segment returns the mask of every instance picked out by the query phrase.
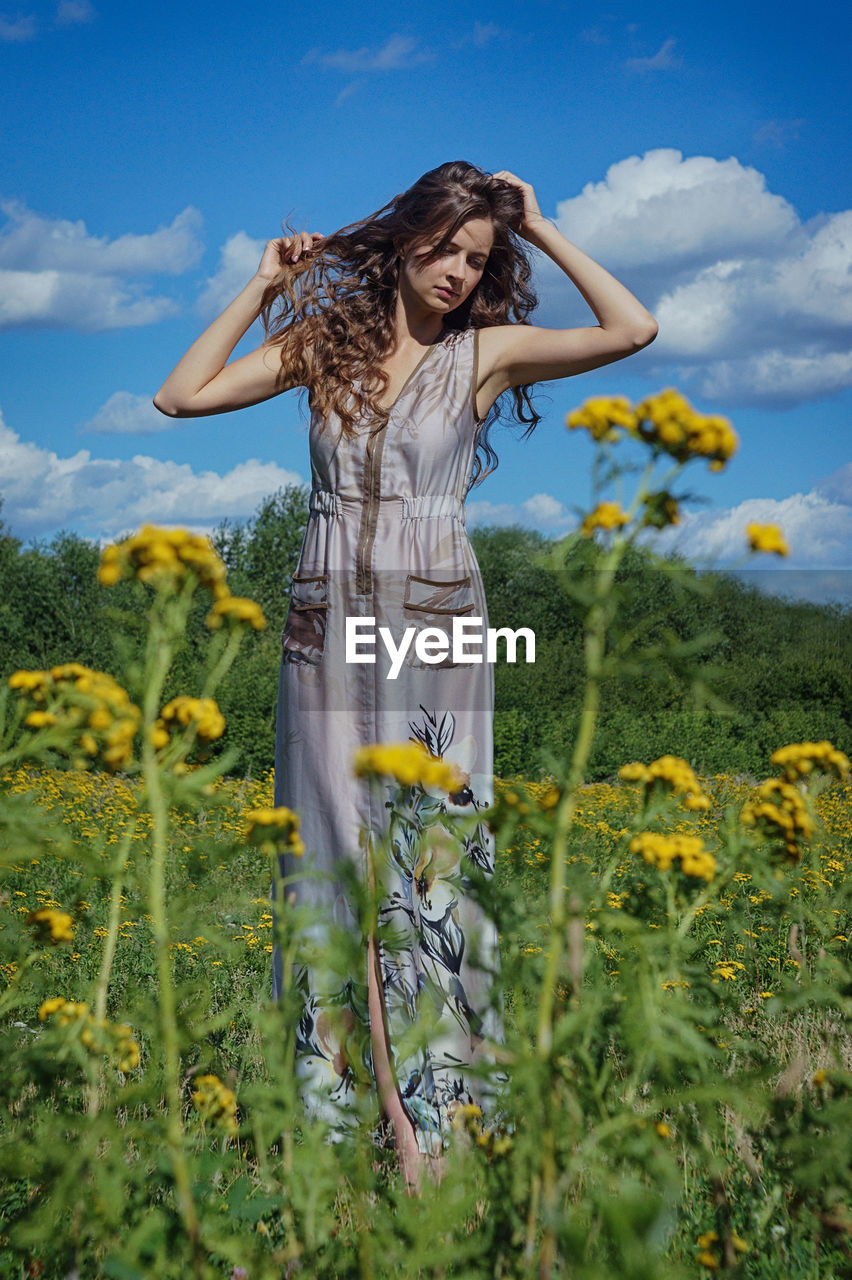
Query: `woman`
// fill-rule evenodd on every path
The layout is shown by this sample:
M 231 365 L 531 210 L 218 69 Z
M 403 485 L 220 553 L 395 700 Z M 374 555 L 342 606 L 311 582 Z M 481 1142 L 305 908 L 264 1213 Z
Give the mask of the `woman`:
M 578 374 L 627 356 L 653 341 L 657 324 L 632 293 L 562 236 L 541 213 L 531 186 L 505 170 L 492 176 L 462 161 L 435 168 L 374 215 L 331 236 L 303 233 L 268 242 L 255 277 L 185 354 L 154 399 L 169 416 L 195 416 L 239 409 L 297 386 L 308 388 L 311 407 L 312 506 L 283 635 L 275 800 L 300 812 L 309 875 L 285 859 L 299 901 L 318 907 L 321 918 L 350 930 L 357 928 L 347 870 L 379 893 L 379 927 L 366 940 L 366 980 L 324 969 L 322 945 L 300 971 L 305 1003 L 298 1046 L 308 1102 L 325 1113 L 354 1087 L 358 1052 L 372 1073 L 407 1184 L 417 1185 L 425 1160 L 439 1152 L 454 1110 L 461 1103 L 488 1102 L 478 1068 L 501 1033 L 496 932 L 471 891 L 476 878 L 494 869 L 488 828 L 474 819 L 492 801 L 492 672 L 488 665 L 436 642 L 435 626 L 448 632 L 455 617 L 487 625 L 481 579 L 464 527 L 465 494 L 495 461 L 486 433 L 503 393 L 511 391 L 514 415 L 531 429 L 539 421 L 528 399 L 531 383 Z M 385 801 L 351 775 L 352 754 L 359 745 L 408 738 L 461 768 L 465 784 L 454 794 L 412 789 L 404 803 Z M 580 291 L 598 320 L 595 326 L 550 331 L 525 323 L 535 303 L 523 240 L 549 255 Z M 254 351 L 227 364 L 237 341 L 262 313 L 268 339 Z M 447 814 L 467 816 L 461 836 Z M 281 991 L 280 956 L 275 956 L 275 991 Z

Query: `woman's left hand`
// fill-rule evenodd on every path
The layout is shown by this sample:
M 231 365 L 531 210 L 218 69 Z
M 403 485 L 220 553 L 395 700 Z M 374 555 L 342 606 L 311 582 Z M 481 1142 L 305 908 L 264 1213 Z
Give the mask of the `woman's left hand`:
M 524 209 L 521 227 L 518 229 L 521 235 L 528 239 L 530 233 L 535 232 L 536 226 L 546 221 L 540 210 L 532 185 L 524 181 L 509 171 L 498 171 L 491 176 L 514 186 L 522 193 L 524 201 Z

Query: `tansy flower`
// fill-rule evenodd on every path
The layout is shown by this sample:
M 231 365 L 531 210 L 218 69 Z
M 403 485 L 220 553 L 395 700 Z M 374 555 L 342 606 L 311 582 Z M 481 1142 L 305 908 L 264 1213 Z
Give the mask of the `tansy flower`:
M 24 725 L 35 730 L 50 726 L 66 732 L 57 735 L 52 749 L 70 754 L 75 767 L 86 768 L 90 759 L 98 757 L 111 772 L 124 767 L 132 760 L 134 739 L 141 720 L 141 711 L 131 701 L 126 690 L 108 674 L 90 669 L 76 661 L 36 672 L 18 671 L 9 678 L 9 686 L 28 702 L 37 704 L 24 718 Z
M 581 533 L 587 537 L 591 536 L 595 529 L 609 530 L 619 528 L 630 522 L 630 517 L 616 501 L 601 501 L 592 512 L 586 515 L 580 526 Z
M 225 1086 L 216 1075 L 208 1074 L 196 1078 L 192 1099 L 193 1106 L 204 1120 L 208 1120 L 228 1134 L 236 1134 L 238 1130 L 236 1115 L 236 1101 L 233 1092 Z
M 693 457 L 706 457 L 711 470 L 721 470 L 738 446 L 738 439 L 728 420 L 719 416 L 707 416 L 699 414 L 680 393 L 673 389 L 669 389 L 647 398 L 636 407 L 639 436 L 658 451 L 667 453 L 682 463 Z
M 155 746 L 163 746 L 167 744 L 171 730 L 180 726 L 193 728 L 199 738 L 208 742 L 220 738 L 225 731 L 225 721 L 215 700 L 211 698 L 196 698 L 186 695 L 179 695 L 164 706 L 158 719 L 152 729 L 152 740 Z
M 101 585 L 111 586 L 124 577 L 134 577 L 153 586 L 175 589 L 192 572 L 200 584 L 218 597 L 227 594 L 226 568 L 207 537 L 192 534 L 184 528 L 168 529 L 146 524 L 133 536 L 120 543 L 107 546 L 102 554 L 98 577 Z
M 424 788 L 437 788 L 449 795 L 457 793 L 464 783 L 463 775 L 456 767 L 440 758 L 432 756 L 417 742 L 398 742 L 368 746 L 360 749 L 355 753 L 354 772 L 359 777 L 390 777 L 405 786 L 420 786 Z
M 281 806 L 276 808 L 263 808 L 250 811 L 246 815 L 248 826 L 246 834 L 247 841 L 250 845 L 260 847 L 268 852 L 288 853 L 300 857 L 304 852 L 304 845 L 300 837 L 299 830 L 300 823 L 299 816 L 287 807 Z
M 848 781 L 850 769 L 850 761 L 843 753 L 833 747 L 828 740 L 817 742 L 806 742 L 798 744 L 790 744 L 775 751 L 771 757 L 771 763 L 781 768 L 787 781 L 793 782 L 815 770 L 832 775 L 842 781 Z
M 266 620 L 260 605 L 249 599 L 227 595 L 215 601 L 213 607 L 205 620 L 207 627 L 214 630 L 221 628 L 225 620 L 233 626 L 248 622 L 255 630 L 266 628 Z
M 74 934 L 72 917 L 68 913 L 45 907 L 30 912 L 27 918 L 27 924 L 32 928 L 39 939 L 54 944 L 73 941 Z
M 746 527 L 746 533 L 749 543 L 750 549 L 755 552 L 762 552 L 773 553 L 783 556 L 789 555 L 789 547 L 778 525 L 770 524 L 748 523 Z
M 646 862 L 657 867 L 661 871 L 668 871 L 676 859 L 680 859 L 681 871 L 692 877 L 713 880 L 716 870 L 715 857 L 706 849 L 701 837 L 685 835 L 666 835 L 654 832 L 646 832 L 634 836 L 630 843 L 630 852 L 641 855 Z
M 796 862 L 802 857 L 801 842 L 810 838 L 813 834 L 814 824 L 803 797 L 795 785 L 773 778 L 762 783 L 758 789 L 756 798 L 748 802 L 741 811 L 740 820 L 744 825 L 753 827 L 766 838 L 784 845 L 788 861 Z
M 644 798 L 646 802 L 657 792 L 683 795 L 685 807 L 693 811 L 710 809 L 710 800 L 702 791 L 698 778 L 687 762 L 681 758 L 666 754 L 647 765 L 635 762 L 622 766 L 618 775 L 624 781 L 641 783 L 644 790 Z
M 580 428 L 587 429 L 594 440 L 613 442 L 619 438 L 620 428 L 632 433 L 636 430 L 637 422 L 636 415 L 629 401 L 623 396 L 589 398 L 582 407 L 570 413 L 566 418 L 566 426 L 572 430 Z

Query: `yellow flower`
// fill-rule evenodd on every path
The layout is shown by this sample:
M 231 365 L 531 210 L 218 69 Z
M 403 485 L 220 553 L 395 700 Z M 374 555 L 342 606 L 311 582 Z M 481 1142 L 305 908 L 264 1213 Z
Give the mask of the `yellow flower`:
M 281 806 L 276 808 L 263 808 L 250 811 L 245 815 L 248 825 L 246 837 L 249 844 L 263 848 L 270 852 L 288 853 L 300 857 L 304 852 L 304 846 L 299 833 L 300 820 L 298 815 L 287 807 Z
M 164 706 L 152 732 L 154 744 L 163 743 L 163 734 L 167 735 L 170 728 L 178 726 L 191 727 L 202 740 L 211 741 L 221 737 L 225 729 L 225 720 L 221 713 L 215 700 L 211 698 L 197 698 L 186 695 L 179 695 Z
M 395 779 L 404 786 L 419 786 L 443 790 L 449 795 L 456 793 L 464 786 L 465 780 L 456 766 L 430 754 L 417 742 L 397 742 L 369 746 L 359 749 L 355 755 L 354 771 L 358 777 L 387 777 Z
M 233 1092 L 225 1086 L 216 1075 L 208 1074 L 197 1077 L 195 1083 L 196 1087 L 192 1094 L 193 1106 L 203 1119 L 209 1121 L 229 1134 L 235 1135 L 238 1130 L 236 1115 L 236 1101 Z
M 700 782 L 689 764 L 681 758 L 670 755 L 665 755 L 646 765 L 636 762 L 622 766 L 618 775 L 624 781 L 642 783 L 646 801 L 657 791 L 683 795 L 685 806 L 691 810 L 707 810 L 710 806 L 709 798 L 702 792 Z
M 789 555 L 789 547 L 779 527 L 773 524 L 761 524 L 752 522 L 746 525 L 746 533 L 751 551 L 773 553 L 783 556 Z
M 647 398 L 636 407 L 639 436 L 657 450 L 668 453 L 678 461 L 685 462 L 692 457 L 707 457 L 711 470 L 720 470 L 738 447 L 738 439 L 728 420 L 719 416 L 707 416 L 699 414 L 680 393 L 673 389 L 669 389 Z
M 41 908 L 29 913 L 27 917 L 27 924 L 31 926 L 39 939 L 48 941 L 55 945 L 62 942 L 72 942 L 74 937 L 73 920 L 70 914 L 51 908 Z
M 787 861 L 796 862 L 802 857 L 801 842 L 810 838 L 813 833 L 814 825 L 803 797 L 793 784 L 774 778 L 763 782 L 758 789 L 756 799 L 749 801 L 741 811 L 740 820 L 745 825 L 754 827 L 765 838 L 784 845 Z
M 52 725 L 65 732 L 58 736 L 53 749 L 68 753 L 76 767 L 86 768 L 86 757 L 95 757 L 100 753 L 102 763 L 113 772 L 132 761 L 132 744 L 141 719 L 141 712 L 130 700 L 127 691 L 108 674 L 90 669 L 76 662 L 53 666 L 48 672 L 16 672 L 8 682 L 22 697 L 38 704 L 25 716 L 24 725 L 35 730 Z
M 714 878 L 716 870 L 716 859 L 705 847 L 704 842 L 700 837 L 685 835 L 666 835 L 654 832 L 646 832 L 634 836 L 629 847 L 631 852 L 642 856 L 645 861 L 663 871 L 669 870 L 676 859 L 680 859 L 681 869 L 687 875 L 709 881 Z
M 827 739 L 819 742 L 808 742 L 787 745 L 775 751 L 771 757 L 771 763 L 781 768 L 787 781 L 791 783 L 815 770 L 832 775 L 842 781 L 848 781 L 850 770 L 850 762 L 847 756 L 836 749 Z
M 590 537 L 596 528 L 608 530 L 619 528 L 629 523 L 631 518 L 621 507 L 619 503 L 612 501 L 601 501 L 593 511 L 585 516 L 580 527 L 583 536 Z
M 37 729 L 56 725 L 58 721 L 57 717 L 54 713 L 43 710 L 36 709 L 29 713 L 25 718 L 24 722 L 26 726 Z
M 573 411 L 566 418 L 566 426 L 572 430 L 580 428 L 587 429 L 594 440 L 613 442 L 619 438 L 621 428 L 633 434 L 637 426 L 636 414 L 626 397 L 619 396 L 593 397 L 587 400 L 581 408 Z
M 26 692 L 32 692 L 43 688 L 48 679 L 47 672 L 40 671 L 18 670 L 9 677 L 8 684 L 11 689 Z
M 162 589 L 174 589 L 191 573 L 203 587 L 207 588 L 217 597 L 227 591 L 225 583 L 226 569 L 208 538 L 193 534 L 183 528 L 168 529 L 146 524 L 134 535 L 118 544 L 106 547 L 102 554 L 98 577 L 101 585 L 111 586 L 124 577 L 133 577 Z
M 655 1126 L 656 1130 L 660 1137 L 667 1139 L 671 1137 L 673 1132 L 669 1125 L 664 1122 L 657 1122 Z
M 221 628 L 225 619 L 234 626 L 243 623 L 250 623 L 254 629 L 259 630 L 265 628 L 267 624 L 261 607 L 252 600 L 228 595 L 217 600 L 213 606 L 205 621 L 208 628 L 215 630 Z

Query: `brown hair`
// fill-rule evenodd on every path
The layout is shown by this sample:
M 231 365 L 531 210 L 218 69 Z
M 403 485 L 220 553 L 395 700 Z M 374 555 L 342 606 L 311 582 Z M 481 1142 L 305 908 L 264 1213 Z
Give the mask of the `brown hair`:
M 333 411 L 347 436 L 366 415 L 381 427 L 388 418 L 378 403 L 390 381 L 379 365 L 393 347 L 395 314 L 401 254 L 412 244 L 434 237 L 436 245 L 423 261 L 435 261 L 463 224 L 477 217 L 491 220 L 495 238 L 481 280 L 462 305 L 445 315 L 445 332 L 525 322 L 538 301 L 530 285 L 531 269 L 524 242 L 517 232 L 523 213 L 523 196 L 514 185 L 495 178 L 465 161 L 454 161 L 431 170 L 377 212 L 324 238 L 296 264 L 283 264 L 280 277 L 269 284 L 262 298 L 262 314 L 268 340 L 281 345 L 281 361 L 288 369 L 286 385 L 307 387 L 311 405 L 325 421 Z M 494 405 L 480 434 L 472 484 L 482 479 L 497 465 L 497 457 L 487 441 L 488 428 L 501 416 L 501 407 Z M 532 405 L 529 385 L 512 388 L 514 418 L 532 431 L 540 419 Z

